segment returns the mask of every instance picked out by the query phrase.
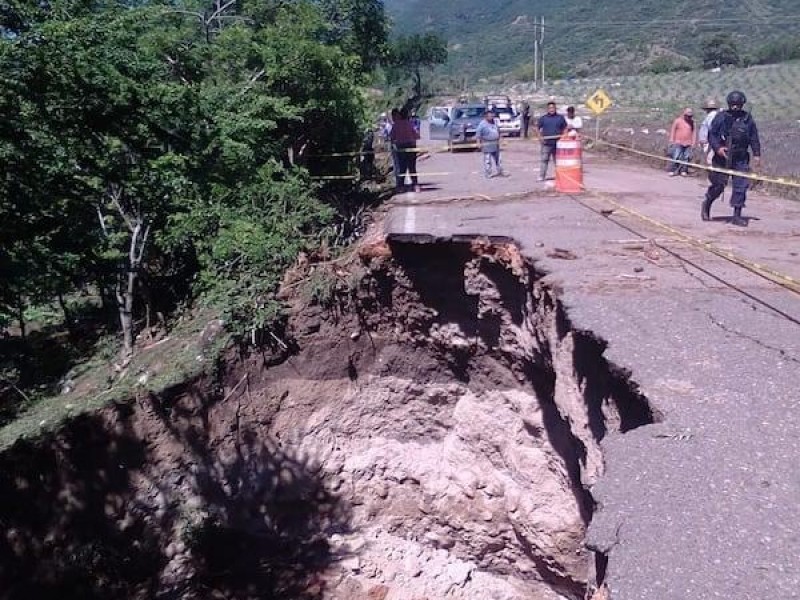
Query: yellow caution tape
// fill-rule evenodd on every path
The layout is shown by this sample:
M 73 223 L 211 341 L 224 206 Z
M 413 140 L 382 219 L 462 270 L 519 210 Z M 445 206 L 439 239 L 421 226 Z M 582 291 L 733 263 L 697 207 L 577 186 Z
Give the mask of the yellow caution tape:
M 671 226 L 639 212 L 616 201 L 608 193 L 589 190 L 584 184 L 572 179 L 573 183 L 578 183 L 581 188 L 611 204 L 616 208 L 642 221 L 650 224 L 673 235 L 681 241 L 729 261 L 782 287 L 800 295 L 800 280 L 762 264 L 744 258 L 734 253 L 716 248 L 713 243 L 695 238 Z
M 692 237 L 670 226 L 627 207 L 609 198 L 603 198 L 620 210 L 672 234 L 681 240 L 691 245 L 725 259 L 762 276 L 800 295 L 800 280 L 778 271 L 770 267 L 744 258 L 732 252 L 725 251 L 715 247 L 712 242 L 704 241 Z
M 587 136 L 585 139 L 591 140 L 597 145 L 603 145 L 641 156 L 656 159 L 665 162 L 679 164 L 705 171 L 722 173 L 728 175 L 747 179 L 757 181 L 790 187 L 800 188 L 800 182 L 792 178 L 782 176 L 778 177 L 773 177 L 761 175 L 750 172 L 745 172 L 684 161 L 678 160 L 631 148 L 603 140 L 592 138 Z
M 304 155 L 309 158 L 328 157 L 356 157 L 364 155 L 376 155 L 389 154 L 393 152 L 400 153 L 418 153 L 448 151 L 452 148 L 450 144 L 425 145 L 402 149 L 393 149 L 379 148 L 368 151 L 334 152 L 330 153 L 311 154 Z M 527 138 L 518 137 L 520 138 L 502 138 L 501 143 L 501 147 L 509 143 L 514 144 L 522 142 L 529 142 Z M 468 142 L 466 143 L 458 143 L 453 146 L 459 149 L 475 149 L 479 147 L 476 142 Z M 529 139 L 536 141 L 548 139 L 560 139 L 561 136 L 548 136 L 546 137 L 533 137 Z

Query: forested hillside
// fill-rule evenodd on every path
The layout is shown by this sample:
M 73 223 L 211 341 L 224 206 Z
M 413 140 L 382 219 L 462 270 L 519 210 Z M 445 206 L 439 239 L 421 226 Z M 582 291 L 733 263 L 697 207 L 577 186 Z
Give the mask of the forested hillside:
M 447 68 L 450 73 L 469 77 L 516 72 L 522 78 L 530 79 L 532 72 L 535 17 L 545 17 L 544 45 L 546 68 L 549 77 L 596 74 L 631 74 L 641 72 L 660 72 L 702 65 L 702 45 L 720 34 L 733 40 L 743 62 L 770 62 L 800 57 L 800 7 L 795 0 L 749 0 L 734 4 L 705 0 L 662 2 L 658 0 L 509 0 L 456 0 L 436 3 L 418 0 L 387 0 L 385 4 L 398 33 L 425 31 L 436 32 L 448 40 L 450 58 Z
M 69 335 L 66 362 L 83 353 L 99 328 L 121 333 L 123 364 L 133 355 L 141 331 L 163 329 L 199 300 L 212 305 L 231 327 L 252 337 L 270 327 L 280 310 L 273 293 L 285 269 L 301 251 L 332 243 L 338 195 L 314 177 L 347 169 L 348 161 L 324 162 L 324 153 L 358 146 L 367 115 L 363 89 L 383 51 L 387 33 L 382 3 L 377 0 L 325 0 L 301 2 L 196 0 L 136 3 L 53 0 L 46 2 L 11 1 L 0 9 L 0 165 L 0 342 L 0 392 L 28 401 L 35 395 L 25 387 L 44 378 L 30 338 L 36 332 L 55 372 L 57 347 L 47 335 L 41 312 L 57 302 Z

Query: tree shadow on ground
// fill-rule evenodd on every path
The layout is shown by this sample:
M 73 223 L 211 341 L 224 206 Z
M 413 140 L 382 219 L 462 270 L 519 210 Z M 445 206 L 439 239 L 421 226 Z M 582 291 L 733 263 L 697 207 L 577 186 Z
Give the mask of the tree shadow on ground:
M 239 408 L 227 411 L 226 402 L 215 402 L 202 392 L 181 390 L 170 397 L 147 398 L 74 419 L 53 436 L 36 442 L 20 441 L 0 457 L 0 523 L 5 534 L 0 538 L 0 598 L 7 599 L 196 598 L 311 600 L 321 597 L 324 588 L 320 576 L 332 559 L 326 536 L 348 529 L 349 511 L 326 487 L 315 466 L 280 449 L 274 441 L 241 422 Z

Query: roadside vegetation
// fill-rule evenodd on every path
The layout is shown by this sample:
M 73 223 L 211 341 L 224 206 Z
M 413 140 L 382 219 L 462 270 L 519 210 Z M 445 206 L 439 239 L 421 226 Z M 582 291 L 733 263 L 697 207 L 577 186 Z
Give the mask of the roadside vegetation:
M 0 158 L 5 168 L 0 193 L 0 424 L 27 423 L 2 432 L 3 442 L 97 402 L 124 396 L 139 387 L 164 386 L 215 361 L 211 353 L 188 340 L 204 335 L 209 323 L 224 323 L 224 332 L 213 337 L 253 344 L 282 344 L 283 304 L 275 295 L 287 268 L 297 260 L 326 260 L 363 231 L 364 207 L 376 201 L 380 187 L 364 187 L 354 178 L 357 157 L 330 155 L 357 150 L 380 102 L 364 92 L 392 68 L 394 85 L 404 90 L 421 67 L 392 51 L 388 43 L 388 25 L 380 0 L 306 0 L 302 2 L 197 0 L 127 4 L 65 0 L 37 3 L 11 0 L 0 13 Z

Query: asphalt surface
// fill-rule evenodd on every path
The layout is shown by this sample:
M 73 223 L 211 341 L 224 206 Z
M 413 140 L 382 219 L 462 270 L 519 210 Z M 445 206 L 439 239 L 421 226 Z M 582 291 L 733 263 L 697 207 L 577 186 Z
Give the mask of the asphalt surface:
M 590 330 L 609 342 L 607 360 L 625 368 L 663 418 L 662 422 L 604 439 L 606 474 L 591 491 L 599 505 L 589 531 L 589 546 L 608 553 L 607 583 L 615 600 L 730 599 L 800 598 L 800 294 L 708 252 L 704 244 L 800 281 L 800 204 L 755 192 L 748 197 L 749 226 L 741 229 L 725 222 L 731 208 L 719 200 L 712 210 L 715 221 L 701 222 L 698 211 L 706 180 L 702 172 L 687 178 L 668 178 L 665 172 L 606 156 L 585 154 L 586 194 L 556 195 L 550 181 L 538 183 L 538 148 L 533 142 L 511 141 L 501 151 L 508 177 L 483 179 L 479 153 L 434 153 L 419 162 L 423 192 L 396 195 L 385 224 L 388 236 L 422 241 L 483 235 L 514 239 L 552 282 L 560 285 L 573 327 Z M 575 259 L 563 260 L 555 248 L 570 251 Z

